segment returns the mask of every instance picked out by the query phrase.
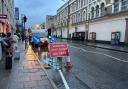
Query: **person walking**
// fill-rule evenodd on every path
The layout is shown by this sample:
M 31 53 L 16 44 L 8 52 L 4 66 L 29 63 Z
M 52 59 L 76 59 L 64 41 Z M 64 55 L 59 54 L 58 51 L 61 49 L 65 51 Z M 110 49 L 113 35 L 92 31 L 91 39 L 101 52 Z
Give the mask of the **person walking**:
M 7 44 L 5 41 L 6 35 L 5 33 L 2 33 L 1 40 L 1 47 L 2 51 L 1 49 L 2 53 L 2 58 L 4 61 L 5 58 L 5 56 L 6 52 L 5 54 L 6 50 L 5 48 Z
M 7 36 L 5 40 L 7 44 L 6 47 L 6 53 L 5 66 L 6 69 L 11 69 L 12 67 L 12 58 L 14 50 L 14 45 L 15 41 L 14 41 L 12 36 L 10 32 L 6 34 L 8 35 Z
M 19 37 L 18 37 L 16 33 L 14 33 L 13 38 L 14 42 L 15 40 L 14 46 L 14 50 L 17 50 L 18 48 Z

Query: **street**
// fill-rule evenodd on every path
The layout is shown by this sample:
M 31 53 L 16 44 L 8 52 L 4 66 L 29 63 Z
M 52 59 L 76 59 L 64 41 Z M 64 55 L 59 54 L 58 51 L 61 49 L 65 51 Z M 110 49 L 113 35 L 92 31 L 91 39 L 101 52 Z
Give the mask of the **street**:
M 69 42 L 69 48 L 70 52 L 71 62 L 73 66 L 71 70 L 70 71 L 66 71 L 66 70 L 64 67 L 62 70 L 65 77 L 67 81 L 70 88 L 71 89 L 127 89 L 128 85 L 128 64 L 128 57 L 127 53 L 116 52 L 108 50 L 96 48 L 90 47 L 83 45 L 75 43 Z M 59 89 L 65 89 L 62 81 L 58 71 L 55 68 L 51 67 L 53 68 L 47 70 L 49 74 L 49 75 L 53 80 L 55 82 Z M 43 58 L 42 61 L 43 63 Z
M 32 0 L 0 0 L 0 58 L 0 89 L 128 89 L 128 0 Z

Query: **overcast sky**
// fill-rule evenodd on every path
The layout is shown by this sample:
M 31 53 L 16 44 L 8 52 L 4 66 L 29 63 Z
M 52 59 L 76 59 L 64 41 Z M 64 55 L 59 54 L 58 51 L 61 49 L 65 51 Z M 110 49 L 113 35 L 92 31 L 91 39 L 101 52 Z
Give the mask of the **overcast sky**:
M 29 27 L 37 23 L 40 23 L 45 22 L 46 16 L 47 15 L 55 15 L 58 8 L 62 6 L 65 2 L 63 2 L 63 0 L 14 0 L 15 2 L 15 7 L 19 7 L 20 11 L 20 17 L 21 15 L 21 14 L 25 14 L 27 17 L 28 18 L 27 27 Z M 69 0 L 64 0 L 66 1 L 67 1 Z

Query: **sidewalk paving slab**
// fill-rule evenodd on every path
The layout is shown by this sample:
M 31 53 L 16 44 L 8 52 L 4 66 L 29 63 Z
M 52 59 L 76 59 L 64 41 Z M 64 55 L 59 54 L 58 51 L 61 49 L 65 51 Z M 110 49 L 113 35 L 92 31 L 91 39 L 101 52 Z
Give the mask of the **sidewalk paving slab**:
M 0 79 L 1 77 L 0 84 L 1 88 L 0 89 L 54 89 L 54 88 L 48 78 L 47 73 L 46 75 L 45 70 L 42 69 L 42 67 L 34 55 L 33 51 L 32 50 L 30 46 L 26 52 L 25 52 L 21 46 L 20 60 L 14 60 L 13 66 L 12 70 L 5 70 L 4 67 L 0 67 L 1 68 L 0 73 Z M 4 66 L 4 63 L 2 63 L 3 65 L 1 66 Z

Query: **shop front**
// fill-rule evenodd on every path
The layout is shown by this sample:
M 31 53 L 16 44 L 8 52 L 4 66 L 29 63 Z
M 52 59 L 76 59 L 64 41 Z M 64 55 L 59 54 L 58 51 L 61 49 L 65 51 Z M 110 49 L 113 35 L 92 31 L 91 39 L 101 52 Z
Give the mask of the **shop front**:
M 75 40 L 84 41 L 85 37 L 85 32 L 74 32 L 72 35 L 72 40 Z

